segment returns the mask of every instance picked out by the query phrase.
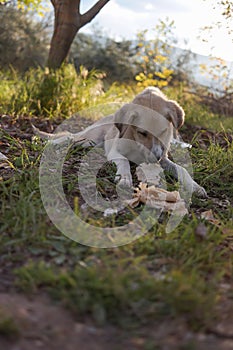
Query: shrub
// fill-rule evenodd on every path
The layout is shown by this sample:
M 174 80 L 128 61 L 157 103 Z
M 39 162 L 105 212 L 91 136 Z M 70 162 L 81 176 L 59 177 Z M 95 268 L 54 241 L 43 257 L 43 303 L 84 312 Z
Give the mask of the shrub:
M 0 113 L 5 114 L 20 115 L 18 114 L 42 115 L 46 117 L 69 116 L 79 110 L 95 104 L 97 99 L 103 93 L 102 74 L 94 70 L 89 72 L 85 67 L 80 67 L 80 71 L 78 75 L 73 65 L 69 64 L 62 67 L 58 70 L 54 71 L 50 71 L 46 69 L 39 68 L 35 69 L 31 69 L 22 75 L 12 69 L 9 71 L 0 73 L 1 78 L 0 89 L 0 97 L 2 104 L 0 108 Z
M 105 72 L 107 81 L 111 83 L 116 81 L 121 82 L 127 82 L 133 79 L 136 71 L 132 58 L 134 54 L 134 48 L 132 42 L 129 40 L 116 41 L 103 35 L 101 31 L 97 31 L 90 35 L 79 33 L 72 46 L 71 51 L 70 59 L 74 61 L 77 71 L 82 64 L 89 69 L 98 69 Z
M 0 5 L 0 19 L 1 23 L 0 34 L 0 49 L 1 53 L 0 58 L 0 68 L 7 68 L 11 66 L 20 71 L 25 71 L 30 67 L 44 66 L 48 53 L 48 35 L 45 24 L 41 21 L 34 21 L 25 13 L 11 6 L 4 6 Z

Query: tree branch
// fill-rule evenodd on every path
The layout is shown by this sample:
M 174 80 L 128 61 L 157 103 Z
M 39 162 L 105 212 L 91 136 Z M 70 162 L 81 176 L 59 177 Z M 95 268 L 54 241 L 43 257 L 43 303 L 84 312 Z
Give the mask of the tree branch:
M 78 14 L 80 14 L 80 0 L 78 0 L 77 3 Z
M 82 15 L 81 16 L 81 26 L 83 26 L 90 22 L 99 12 L 110 0 L 98 0 L 97 3 L 86 12 Z
M 57 3 L 57 1 L 55 0 L 51 0 L 51 2 L 54 8 L 55 8 L 55 7 Z

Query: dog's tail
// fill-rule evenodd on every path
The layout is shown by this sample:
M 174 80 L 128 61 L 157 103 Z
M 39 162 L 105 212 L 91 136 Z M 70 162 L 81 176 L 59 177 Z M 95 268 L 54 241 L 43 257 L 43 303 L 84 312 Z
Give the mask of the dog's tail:
M 67 141 L 71 142 L 75 142 L 78 143 L 84 147 L 92 146 L 93 146 L 93 142 L 92 142 L 88 140 L 84 137 L 82 137 L 79 133 L 75 134 L 71 133 L 67 131 L 63 131 L 58 133 L 53 134 L 44 132 L 40 130 L 37 128 L 32 124 L 33 133 L 43 139 L 50 141 L 54 144 L 59 144 Z
M 53 134 L 42 131 L 41 130 L 37 128 L 32 124 L 32 128 L 35 135 L 36 135 L 43 139 L 48 140 L 53 140 L 58 139 L 62 137 L 62 138 L 66 136 L 67 136 L 68 139 L 72 134 L 70 132 L 66 131 L 58 133 Z

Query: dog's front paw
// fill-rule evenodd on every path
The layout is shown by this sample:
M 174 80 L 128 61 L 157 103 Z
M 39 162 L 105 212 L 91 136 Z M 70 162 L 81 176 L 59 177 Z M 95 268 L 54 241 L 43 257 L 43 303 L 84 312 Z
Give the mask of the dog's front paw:
M 116 181 L 117 185 L 123 188 L 131 188 L 133 184 L 132 182 L 132 178 L 131 174 L 127 174 L 121 175 L 122 174 L 117 174 L 115 178 L 115 183 Z
M 201 186 L 194 182 L 193 187 L 193 193 L 197 196 L 201 198 L 207 198 L 208 196 L 206 190 L 202 187 Z

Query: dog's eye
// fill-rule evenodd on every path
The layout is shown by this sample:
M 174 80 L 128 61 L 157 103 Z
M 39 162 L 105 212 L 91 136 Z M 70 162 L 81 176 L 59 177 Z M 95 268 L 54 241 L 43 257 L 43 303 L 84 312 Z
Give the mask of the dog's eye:
M 149 134 L 145 131 L 138 130 L 138 132 L 137 130 L 138 134 L 142 135 L 143 137 L 147 137 L 148 135 Z

